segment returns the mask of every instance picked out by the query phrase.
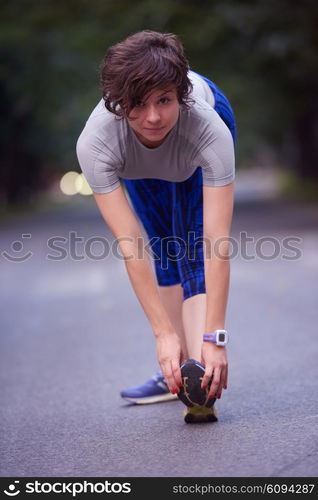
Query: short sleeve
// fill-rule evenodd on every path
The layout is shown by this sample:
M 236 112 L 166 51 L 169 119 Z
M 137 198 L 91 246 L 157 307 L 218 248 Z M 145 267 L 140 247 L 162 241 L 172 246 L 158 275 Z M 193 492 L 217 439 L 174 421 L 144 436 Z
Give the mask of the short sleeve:
M 202 170 L 203 184 L 207 186 L 223 186 L 229 184 L 235 180 L 235 159 L 233 138 L 229 130 L 224 123 L 222 126 L 218 128 L 209 144 L 197 155 L 196 160 L 197 164 L 201 166 Z
M 98 193 L 108 193 L 120 186 L 120 181 L 117 172 L 116 164 L 117 160 L 101 141 L 92 135 L 86 135 L 83 130 L 76 144 L 76 151 L 79 164 L 86 179 L 93 192 Z

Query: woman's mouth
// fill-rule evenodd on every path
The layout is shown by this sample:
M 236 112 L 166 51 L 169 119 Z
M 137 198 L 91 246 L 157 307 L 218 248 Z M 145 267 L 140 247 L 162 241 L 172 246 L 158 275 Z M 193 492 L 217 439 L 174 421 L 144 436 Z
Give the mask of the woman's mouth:
M 151 132 L 158 132 L 162 131 L 165 127 L 158 127 L 156 128 L 145 128 L 146 131 Z

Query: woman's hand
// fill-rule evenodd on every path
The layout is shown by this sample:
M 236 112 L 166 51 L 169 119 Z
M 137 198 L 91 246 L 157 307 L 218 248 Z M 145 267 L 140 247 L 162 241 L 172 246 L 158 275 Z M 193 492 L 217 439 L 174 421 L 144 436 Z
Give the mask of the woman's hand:
M 201 352 L 202 362 L 205 366 L 205 374 L 203 378 L 201 386 L 204 391 L 213 377 L 208 396 L 209 399 L 216 398 L 221 398 L 222 390 L 227 389 L 228 373 L 228 364 L 226 347 L 217 346 L 209 342 L 203 342 Z
M 157 347 L 157 356 L 164 377 L 167 383 L 169 389 L 172 394 L 175 394 L 179 392 L 179 388 L 182 384 L 180 365 L 181 351 L 181 347 L 178 335 L 175 333 L 164 333 L 156 335 Z

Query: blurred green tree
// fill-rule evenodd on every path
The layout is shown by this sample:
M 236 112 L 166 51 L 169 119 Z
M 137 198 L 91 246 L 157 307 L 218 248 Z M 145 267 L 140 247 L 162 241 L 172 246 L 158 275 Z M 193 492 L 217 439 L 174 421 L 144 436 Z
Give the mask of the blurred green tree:
M 270 120 L 266 123 L 265 138 L 285 154 L 285 161 L 304 179 L 318 180 L 318 90 L 318 2 L 314 0 L 303 0 L 299 2 L 292 0 L 246 0 L 239 2 L 224 2 L 221 8 L 228 25 L 233 25 L 238 43 L 234 44 L 235 60 L 239 62 L 233 70 L 265 84 L 270 96 L 265 93 L 262 100 L 262 109 L 270 108 Z
M 239 134 L 238 155 L 243 161 L 268 143 L 282 159 L 305 179 L 317 179 L 318 137 L 318 108 L 317 85 L 318 75 L 317 46 L 318 3 L 314 0 L 213 0 L 136 0 L 132 2 L 128 0 L 13 0 L 0 3 L 0 108 L 2 112 L 0 141 L 1 149 L 0 200 L 7 204 L 32 199 L 33 193 L 50 185 L 53 179 L 70 169 L 78 169 L 75 151 L 75 143 L 89 113 L 100 97 L 99 80 L 99 64 L 108 46 L 141 29 L 175 32 L 182 38 L 192 68 L 212 78 L 230 98 L 237 117 Z

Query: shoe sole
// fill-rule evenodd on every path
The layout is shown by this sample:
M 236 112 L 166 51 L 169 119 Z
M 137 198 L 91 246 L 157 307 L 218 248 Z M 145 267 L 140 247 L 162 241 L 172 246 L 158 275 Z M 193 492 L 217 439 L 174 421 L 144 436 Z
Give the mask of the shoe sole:
M 183 383 L 177 396 L 187 407 L 204 406 L 208 408 L 212 407 L 216 399 L 208 399 L 208 395 L 210 383 L 206 389 L 207 390 L 202 390 L 201 385 L 202 379 L 204 375 L 204 368 L 197 364 L 193 363 L 187 363 L 181 367 L 181 374 Z
M 122 396 L 122 398 L 131 403 L 140 405 L 145 404 L 150 404 L 163 402 L 170 401 L 178 399 L 177 395 L 175 394 L 168 393 L 168 394 L 158 396 L 154 396 L 141 398 L 134 398 L 126 397 Z
M 189 424 L 194 423 L 200 423 L 217 422 L 218 420 L 216 413 L 214 408 L 210 408 L 197 406 L 197 407 L 188 408 L 184 415 L 184 421 Z

